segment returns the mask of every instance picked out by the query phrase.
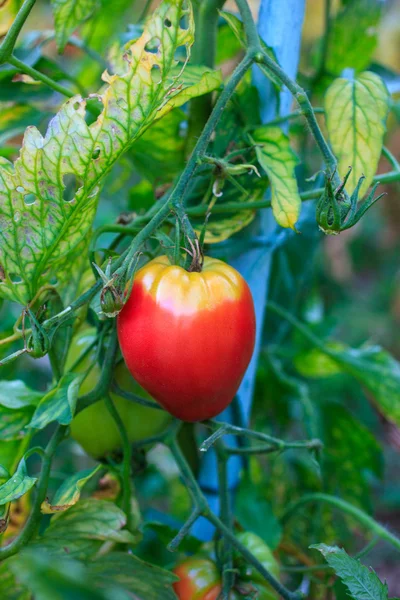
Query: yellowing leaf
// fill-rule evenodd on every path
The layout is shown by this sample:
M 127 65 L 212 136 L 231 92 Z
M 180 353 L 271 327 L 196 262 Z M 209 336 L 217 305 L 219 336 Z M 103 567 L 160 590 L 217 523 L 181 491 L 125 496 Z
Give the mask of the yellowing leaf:
M 21 4 L 21 0 L 3 0 L 0 4 L 0 36 L 5 35 L 13 22 Z
M 210 244 L 222 242 L 230 237 L 251 223 L 255 215 L 254 211 L 248 210 L 242 210 L 228 217 L 220 219 L 214 219 L 211 217 L 208 223 L 204 239 L 205 243 Z M 200 235 L 202 227 L 196 227 L 196 232 Z
M 44 514 L 52 514 L 67 510 L 77 503 L 80 498 L 81 491 L 85 485 L 102 467 L 99 465 L 94 468 L 78 472 L 66 479 L 54 495 L 51 505 L 47 499 L 41 504 L 41 512 Z
M 271 198 L 273 214 L 279 225 L 294 229 L 300 213 L 301 202 L 294 170 L 297 163 L 297 158 L 290 146 L 288 138 L 279 127 L 265 126 L 259 128 L 252 133 L 252 138 L 256 146 L 256 152 L 259 163 L 267 174 L 271 185 Z
M 87 240 L 96 210 L 101 181 L 118 159 L 160 115 L 187 101 L 189 97 L 210 91 L 207 82 L 212 79 L 211 85 L 215 85 L 215 75 L 203 74 L 193 83 L 193 75 L 186 84 L 183 75 L 186 64 L 177 62 L 175 55 L 178 48 L 185 47 L 187 57 L 193 40 L 193 16 L 187 0 L 164 0 L 148 21 L 140 38 L 134 42 L 126 53 L 126 73 L 119 75 L 104 74 L 103 78 L 108 84 L 98 98 L 104 108 L 96 121 L 89 126 L 85 120 L 86 102 L 78 96 L 67 101 L 52 120 L 44 137 L 32 126 L 26 130 L 20 156 L 14 164 L 0 158 L 0 295 L 25 305 L 43 285 L 50 283 L 63 292 L 70 280 L 71 267 L 81 254 L 80 244 Z
M 371 183 L 376 172 L 382 148 L 388 110 L 388 102 L 389 96 L 386 86 L 378 75 L 367 71 L 353 79 L 337 78 L 327 90 L 325 98 L 326 123 L 332 148 L 338 159 L 338 165 L 339 173 L 343 176 L 351 165 L 352 171 L 348 181 L 348 190 L 353 191 L 360 177 L 364 174 L 365 178 L 360 191 L 360 198 L 364 195 Z

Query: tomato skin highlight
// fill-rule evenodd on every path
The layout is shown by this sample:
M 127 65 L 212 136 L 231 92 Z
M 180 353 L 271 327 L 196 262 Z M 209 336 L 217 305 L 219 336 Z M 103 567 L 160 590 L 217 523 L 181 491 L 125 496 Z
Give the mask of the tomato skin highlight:
M 182 420 L 192 422 L 214 417 L 227 407 L 235 395 L 252 356 L 255 338 L 255 317 L 253 300 L 247 284 L 236 270 L 219 260 L 205 257 L 202 273 L 189 273 L 179 266 L 171 265 L 165 255 L 147 263 L 136 275 L 131 295 L 118 317 L 118 338 L 126 364 L 136 381 L 170 413 Z
M 71 435 L 83 448 L 87 453 L 95 458 L 99 458 L 120 449 L 122 444 L 119 431 L 103 399 L 79 413 L 71 422 Z M 163 411 L 150 408 L 128 400 L 112 392 L 110 396 L 124 423 L 130 443 L 135 442 L 157 434 L 164 430 L 172 418 Z M 76 372 L 85 372 L 93 365 L 90 371 L 80 386 L 79 394 L 81 395 L 91 392 L 97 384 L 101 373 L 101 366 L 95 362 L 97 356 L 94 347 L 89 352 L 74 370 Z M 69 351 L 66 363 L 66 368 L 71 367 L 76 360 L 94 341 L 96 333 L 94 328 L 88 328 L 78 333 L 73 339 Z M 115 367 L 115 378 L 121 388 L 126 390 L 149 398 L 145 391 L 134 381 L 123 363 Z
M 175 568 L 174 573 L 181 579 L 173 585 L 174 590 L 179 600 L 216 600 L 221 592 L 221 588 L 220 575 L 214 562 L 205 558 L 194 557 L 186 560 Z

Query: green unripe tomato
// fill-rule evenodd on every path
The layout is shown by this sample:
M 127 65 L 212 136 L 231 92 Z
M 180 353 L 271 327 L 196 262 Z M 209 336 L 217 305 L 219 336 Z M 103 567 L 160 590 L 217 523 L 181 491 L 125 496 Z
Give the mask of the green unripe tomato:
M 119 431 L 103 399 L 84 410 L 75 417 L 71 424 L 71 435 L 83 448 L 90 455 L 96 458 L 102 457 L 117 450 L 121 447 L 121 440 Z M 111 398 L 126 428 L 127 434 L 130 442 L 135 442 L 157 434 L 163 431 L 171 419 L 170 415 L 164 411 L 150 408 L 128 400 L 114 393 L 110 393 Z M 66 370 L 72 367 L 77 358 L 94 342 L 96 331 L 89 327 L 75 336 L 70 347 L 66 363 Z M 116 381 L 121 388 L 151 400 L 149 395 L 134 381 L 124 363 L 120 363 L 116 368 L 114 373 Z M 94 389 L 99 380 L 101 372 L 101 366 L 96 362 L 80 386 L 79 395 L 87 394 Z M 73 371 L 77 372 L 85 372 L 95 361 L 95 349 L 92 349 Z
M 251 532 L 243 532 L 236 535 L 237 538 L 255 557 L 276 579 L 279 579 L 280 570 L 279 565 L 272 553 L 270 549 L 259 536 Z M 247 563 L 240 573 L 240 579 L 243 581 L 250 581 L 258 590 L 257 600 L 278 600 L 279 596 L 275 590 L 268 584 L 260 573 L 251 565 Z

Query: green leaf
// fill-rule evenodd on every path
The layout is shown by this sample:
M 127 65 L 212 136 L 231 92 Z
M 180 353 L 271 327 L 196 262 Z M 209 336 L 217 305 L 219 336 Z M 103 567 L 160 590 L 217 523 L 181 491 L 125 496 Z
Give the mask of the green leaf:
M 28 388 L 24 382 L 20 380 L 9 381 L 7 380 L 0 380 L 0 405 L 10 409 L 18 409 L 37 405 L 43 394 Z
M 216 51 L 215 64 L 220 65 L 225 62 L 232 60 L 237 56 L 243 47 L 242 43 L 238 39 L 232 28 L 226 23 L 218 28 L 217 46 Z M 228 13 L 229 17 L 233 16 Z
M 95 122 L 88 126 L 85 119 L 86 102 L 78 96 L 67 101 L 51 122 L 44 138 L 35 127 L 26 131 L 20 157 L 16 162 L 0 169 L 0 248 L 2 280 L 0 284 L 0 295 L 21 303 L 26 304 L 44 284 L 50 282 L 60 290 L 68 284 L 75 259 L 80 253 L 79 244 L 85 240 L 91 227 L 96 209 L 100 182 L 116 161 L 150 125 L 152 121 L 195 95 L 209 91 L 209 81 L 215 82 L 215 74 L 190 75 L 188 85 L 182 78 L 185 64 L 177 71 L 175 56 L 176 48 L 184 46 L 188 50 L 193 41 L 193 18 L 185 0 L 165 0 L 148 20 L 142 36 L 127 50 L 126 74 L 110 76 L 107 72 L 103 76 L 107 86 L 98 97 L 104 108 Z M 184 17 L 188 17 L 188 29 L 183 29 L 179 24 Z M 158 51 L 153 53 L 148 46 L 159 42 Z
M 323 478 L 327 491 L 337 495 L 361 507 L 367 511 L 371 512 L 370 485 L 371 473 L 377 478 L 382 477 L 382 454 L 379 444 L 372 433 L 344 407 L 336 403 L 325 403 L 321 408 L 322 438 L 324 443 L 323 462 Z
M 92 542 L 101 541 L 112 541 L 118 543 L 135 543 L 135 538 L 127 531 L 122 529 L 126 523 L 126 517 L 122 510 L 111 502 L 92 498 L 88 498 L 78 502 L 68 510 L 53 515 L 49 526 L 43 536 L 33 545 L 58 554 L 67 554 L 71 556 L 84 556 L 91 555 L 98 545 Z
M 171 100 L 166 94 L 166 101 L 159 110 L 157 117 L 158 119 L 174 108 L 181 106 L 194 97 L 203 95 L 219 88 L 222 82 L 222 75 L 220 70 L 213 70 L 200 65 L 187 65 L 182 73 L 182 64 L 179 63 L 172 67 L 168 77 L 170 86 L 175 85 L 177 81 L 181 81 L 181 88 L 177 95 L 171 94 Z
M 20 462 L 16 471 L 13 475 L 7 482 L 0 486 L 0 506 L 19 498 L 25 494 L 35 485 L 37 478 L 28 476 L 24 457 Z
M 342 367 L 344 371 L 348 372 L 360 382 L 372 395 L 376 403 L 378 408 L 388 420 L 390 420 L 400 427 L 400 363 L 396 360 L 386 351 L 378 346 L 372 346 L 358 349 L 349 349 L 345 352 L 340 353 L 335 359 Z
M 324 544 L 318 544 L 309 547 L 321 552 L 330 566 L 334 569 L 336 573 L 347 587 L 351 595 L 354 600 L 388 600 L 388 588 L 386 583 L 382 583 L 375 573 L 371 571 L 358 560 L 351 557 L 342 549 L 335 546 L 328 546 Z
M 334 75 L 340 75 L 344 69 L 351 68 L 357 71 L 361 71 L 369 66 L 371 58 L 377 44 L 377 27 L 380 18 L 382 3 L 378 0 L 352 0 L 334 19 L 330 30 L 326 63 L 326 70 Z
M 51 505 L 47 499 L 42 503 L 41 510 L 43 514 L 51 514 L 67 510 L 77 503 L 80 498 L 81 492 L 86 483 L 103 467 L 99 465 L 94 468 L 78 472 L 66 479 L 54 495 Z
M 80 386 L 84 378 L 84 374 L 68 373 L 59 380 L 58 385 L 47 393 L 42 399 L 37 407 L 30 423 L 30 427 L 37 429 L 42 429 L 52 422 L 57 421 L 63 425 L 68 425 L 72 420 L 75 410 Z
M 294 360 L 294 365 L 297 370 L 302 376 L 310 378 L 320 378 L 329 377 L 341 373 L 342 371 L 341 367 L 329 356 L 325 354 L 318 348 L 312 348 L 311 350 L 303 351 L 296 356 Z M 326 342 L 326 347 L 334 351 L 340 351 L 345 349 L 345 345 L 338 342 L 333 341 L 331 342 Z
M 21 439 L 27 433 L 23 430 L 30 423 L 34 409 L 25 409 L 15 410 L 7 409 L 1 406 L 0 407 L 0 440 L 6 440 Z
M 19 459 L 23 454 L 25 450 L 25 441 L 18 439 L 9 440 L 5 441 L 2 438 L 0 441 L 0 469 L 4 468 L 11 472 L 15 469 L 18 463 Z
M 353 79 L 337 78 L 328 89 L 325 98 L 326 123 L 332 148 L 338 159 L 338 168 L 342 177 L 352 166 L 352 171 L 348 181 L 348 189 L 352 192 L 355 188 L 360 177 L 364 174 L 365 178 L 360 190 L 360 199 L 369 187 L 376 172 L 382 148 L 388 110 L 389 95 L 386 87 L 380 77 L 371 72 L 364 72 Z
M 88 572 L 83 564 L 68 557 L 57 557 L 56 561 L 50 553 L 29 549 L 25 549 L 7 562 L 8 567 L 14 575 L 17 581 L 29 590 L 36 600 L 129 600 L 129 595 L 110 588 L 103 592 L 96 589 L 96 582 L 89 578 Z
M 52 5 L 55 23 L 56 39 L 58 52 L 62 53 L 70 36 L 79 25 L 91 16 L 98 4 L 98 0 L 52 0 Z
M 272 208 L 275 218 L 279 225 L 294 229 L 300 213 L 301 201 L 295 175 L 295 170 L 298 160 L 291 148 L 288 138 L 279 127 L 265 126 L 259 128 L 252 133 L 252 139 L 256 145 L 256 152 L 259 163 L 267 174 L 270 181 L 272 198 Z
M 220 14 L 230 27 L 243 48 L 247 49 L 247 42 L 243 24 L 236 16 L 231 13 L 224 11 L 220 11 Z M 279 90 L 283 87 L 281 81 L 262 64 L 257 65 L 267 78 L 268 78 L 272 81 L 276 89 Z M 265 43 L 260 37 L 260 42 L 263 49 L 266 53 L 274 62 L 278 63 L 274 50 L 265 44 Z
M 182 122 L 186 120 L 186 114 L 180 109 L 175 109 L 161 119 L 153 123 L 140 139 L 135 142 L 132 148 L 132 155 L 134 164 L 137 170 L 152 183 L 158 184 L 172 181 L 179 174 L 183 167 L 185 158 L 184 153 L 185 139 L 180 133 L 180 129 Z M 132 208 L 136 211 L 136 204 L 132 195 Z
M 102 557 L 89 564 L 89 571 L 91 575 L 100 589 L 105 589 L 111 584 L 121 588 L 131 593 L 136 600 L 176 600 L 176 596 L 172 588 L 172 584 L 179 579 L 174 574 L 159 567 L 145 562 L 134 555 L 120 552 L 114 552 L 110 554 Z
M 22 587 L 20 583 L 18 583 L 13 572 L 11 571 L 10 566 L 11 561 L 5 560 L 0 563 L 0 568 L 1 594 L 2 600 L 31 600 L 31 596 L 30 592 Z

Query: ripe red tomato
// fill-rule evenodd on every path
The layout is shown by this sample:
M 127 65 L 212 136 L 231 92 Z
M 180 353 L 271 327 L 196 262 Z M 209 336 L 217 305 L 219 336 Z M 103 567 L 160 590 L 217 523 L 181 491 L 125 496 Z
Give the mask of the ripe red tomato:
M 173 571 L 181 580 L 173 585 L 179 600 L 216 600 L 221 592 L 222 587 L 221 576 L 214 561 L 199 555 L 188 558 L 179 564 Z M 278 600 L 279 596 L 258 571 L 238 554 L 234 558 L 234 566 L 236 573 L 234 586 L 229 595 L 229 600 L 238 600 L 244 597 L 253 597 L 259 600 Z M 251 532 L 241 532 L 236 537 L 251 552 L 266 569 L 278 579 L 280 571 L 279 565 L 269 548 L 260 537 Z
M 179 600 L 216 600 L 221 592 L 221 586 L 220 575 L 214 562 L 206 558 L 194 557 L 186 560 L 175 568 L 174 573 L 181 579 L 173 585 L 174 590 L 177 595 Z
M 121 439 L 119 431 L 103 399 L 79 413 L 73 420 L 71 424 L 71 436 L 83 447 L 86 452 L 96 458 L 102 457 L 121 448 Z M 157 434 L 164 430 L 171 418 L 168 413 L 140 405 L 111 392 L 110 396 L 125 425 L 128 437 L 131 442 L 139 441 L 143 439 Z M 77 372 L 86 372 L 93 363 L 95 363 L 80 387 L 79 394 L 83 395 L 93 390 L 99 379 L 101 371 L 100 365 L 95 362 L 95 352 L 93 348 L 84 358 L 75 370 Z M 66 363 L 66 369 L 70 368 L 79 356 L 91 345 L 95 338 L 95 329 L 89 328 L 79 333 L 74 338 L 70 347 Z M 133 379 L 123 363 L 115 368 L 115 378 L 119 385 L 124 389 L 140 395 L 148 397 L 146 393 Z
M 188 272 L 179 266 L 171 265 L 166 256 L 161 256 L 148 263 L 136 275 L 131 295 L 118 317 L 118 338 L 124 358 L 131 373 L 144 389 L 173 415 L 185 421 L 198 421 L 214 417 L 227 407 L 236 393 L 252 355 L 255 337 L 255 318 L 253 301 L 248 285 L 236 270 L 219 260 L 205 257 L 203 272 Z

